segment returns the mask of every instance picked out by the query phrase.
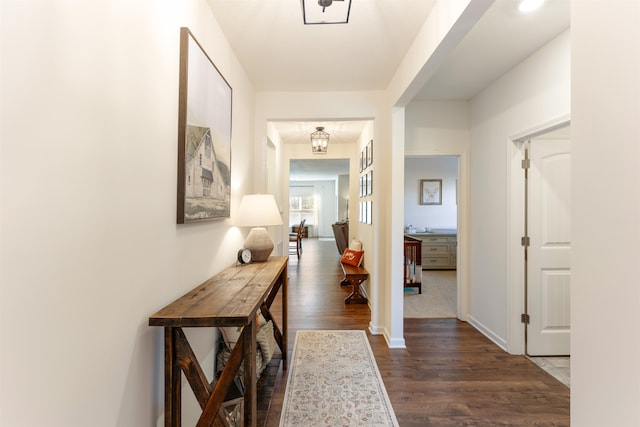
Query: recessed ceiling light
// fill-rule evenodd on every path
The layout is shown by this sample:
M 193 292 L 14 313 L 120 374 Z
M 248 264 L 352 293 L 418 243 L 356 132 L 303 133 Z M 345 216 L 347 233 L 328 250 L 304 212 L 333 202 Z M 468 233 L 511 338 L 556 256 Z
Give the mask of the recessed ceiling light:
M 524 12 L 530 12 L 539 8 L 544 2 L 544 0 L 521 0 L 518 7 L 519 11 Z

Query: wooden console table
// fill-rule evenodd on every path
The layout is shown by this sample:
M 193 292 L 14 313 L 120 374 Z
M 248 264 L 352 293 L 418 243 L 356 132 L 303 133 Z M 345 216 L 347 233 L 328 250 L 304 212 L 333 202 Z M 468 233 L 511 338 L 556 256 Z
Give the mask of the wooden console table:
M 287 314 L 288 256 L 276 256 L 265 262 L 229 267 L 162 309 L 149 318 L 149 326 L 161 326 L 165 328 L 165 427 L 179 427 L 181 423 L 181 375 L 184 373 L 203 411 L 197 423 L 197 427 L 212 426 L 235 375 L 244 359 L 244 425 L 254 427 L 257 419 L 256 362 L 256 313 L 259 308 L 266 319 L 273 322 L 275 339 L 282 353 L 283 370 L 287 368 Z M 182 327 L 219 327 L 223 326 L 243 326 L 243 331 L 229 358 L 217 382 L 208 382 L 183 331 Z M 282 290 L 282 325 L 280 330 L 269 310 L 279 290 Z

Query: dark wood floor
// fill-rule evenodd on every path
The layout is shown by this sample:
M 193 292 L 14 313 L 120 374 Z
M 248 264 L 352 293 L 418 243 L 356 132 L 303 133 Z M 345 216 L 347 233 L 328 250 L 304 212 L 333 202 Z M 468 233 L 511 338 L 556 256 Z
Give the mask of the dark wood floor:
M 367 334 L 386 388 L 400 426 L 569 426 L 569 389 L 524 357 L 507 354 L 468 324 L 454 319 L 405 319 L 406 349 L 389 349 L 383 337 Z M 291 256 L 289 267 L 289 356 L 292 350 L 296 331 L 307 329 L 367 329 L 370 318 L 369 308 L 365 305 L 344 305 L 344 299 L 351 291 L 338 285 L 341 275 L 335 242 L 305 239 L 303 243 L 303 254 L 298 262 L 295 255 Z M 265 425 L 278 426 L 286 382 L 286 372 L 280 369 L 275 376 L 272 398 Z M 274 304 L 274 313 L 282 309 Z

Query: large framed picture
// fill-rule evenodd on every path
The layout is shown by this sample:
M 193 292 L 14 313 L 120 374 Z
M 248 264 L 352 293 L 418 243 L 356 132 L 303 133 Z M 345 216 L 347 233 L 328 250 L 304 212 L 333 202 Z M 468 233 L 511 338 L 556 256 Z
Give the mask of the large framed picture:
M 419 205 L 442 205 L 442 179 L 420 179 L 420 184 Z
M 188 28 L 182 26 L 180 33 L 179 109 L 178 114 L 178 158 L 177 219 L 178 224 L 226 218 L 230 218 L 231 160 L 232 89 Z

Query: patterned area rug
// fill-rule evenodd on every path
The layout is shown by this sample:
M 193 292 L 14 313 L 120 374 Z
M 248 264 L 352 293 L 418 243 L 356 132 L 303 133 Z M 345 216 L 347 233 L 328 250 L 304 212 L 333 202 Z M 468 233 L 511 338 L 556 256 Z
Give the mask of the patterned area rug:
M 399 426 L 384 386 L 365 332 L 360 330 L 328 331 L 297 331 L 280 421 L 280 427 L 309 426 Z

